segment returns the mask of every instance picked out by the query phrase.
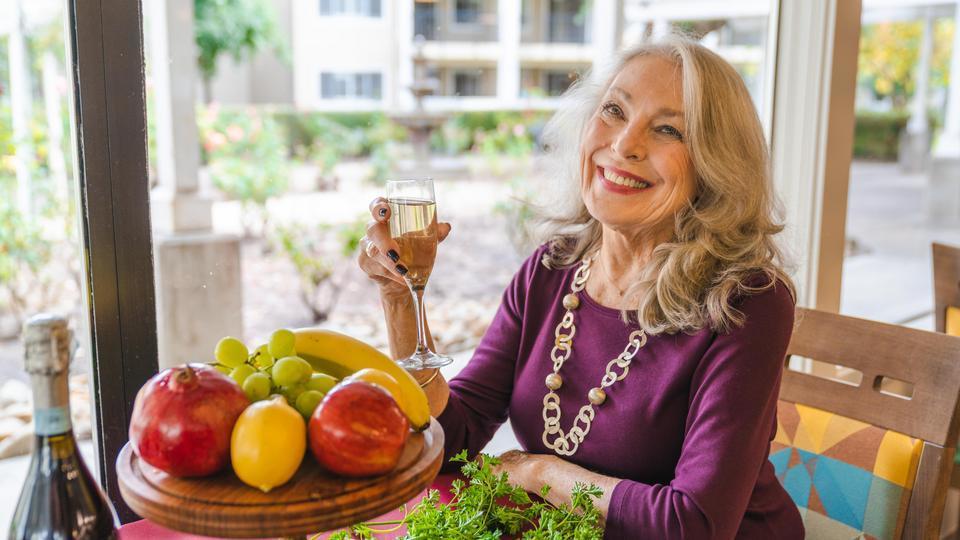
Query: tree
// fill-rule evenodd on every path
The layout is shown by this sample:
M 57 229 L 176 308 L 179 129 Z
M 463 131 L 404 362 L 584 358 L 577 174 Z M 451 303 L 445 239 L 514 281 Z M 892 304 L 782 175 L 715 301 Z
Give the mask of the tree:
M 228 54 L 238 61 L 251 57 L 262 50 L 274 49 L 285 61 L 288 57 L 287 45 L 278 32 L 275 13 L 267 0 L 194 0 L 195 8 L 195 39 L 199 53 L 198 64 L 203 81 L 203 97 L 205 104 L 211 101 L 211 81 L 216 73 L 218 60 L 223 54 Z
M 915 86 L 915 71 L 919 58 L 919 52 L 923 29 L 923 21 L 883 22 L 864 26 L 861 33 L 858 72 L 858 83 L 870 88 L 876 97 L 890 99 L 895 109 L 905 108 L 913 94 Z M 953 29 L 952 20 L 939 20 L 934 27 L 933 53 L 931 60 L 931 86 L 942 87 L 947 84 L 947 76 Z

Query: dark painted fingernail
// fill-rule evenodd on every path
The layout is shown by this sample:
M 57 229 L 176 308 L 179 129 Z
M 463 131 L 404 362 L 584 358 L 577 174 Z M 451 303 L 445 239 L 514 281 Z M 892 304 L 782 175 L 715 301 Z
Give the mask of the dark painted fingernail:
M 387 256 L 396 264 L 399 260 L 399 256 L 398 254 L 395 250 L 391 249 L 387 251 Z
M 387 208 L 383 207 L 378 210 L 378 214 L 381 218 L 386 217 L 387 213 Z
M 395 268 L 396 268 L 397 272 L 402 276 L 404 276 L 408 273 L 408 269 L 403 265 L 401 264 L 397 264 Z

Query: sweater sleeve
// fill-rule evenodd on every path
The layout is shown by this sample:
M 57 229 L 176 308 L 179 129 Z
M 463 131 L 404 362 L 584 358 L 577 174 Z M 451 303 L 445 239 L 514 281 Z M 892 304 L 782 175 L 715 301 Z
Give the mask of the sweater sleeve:
M 513 387 L 523 325 L 523 314 L 530 283 L 545 248 L 541 247 L 525 261 L 503 294 L 500 307 L 468 364 L 449 384 L 450 392 L 448 404 L 437 419 L 444 431 L 445 441 L 445 454 L 442 472 L 451 472 L 459 470 L 459 464 L 451 464 L 448 459 L 465 448 L 470 458 L 476 456 L 489 441 L 501 424 L 506 421 Z
M 621 480 L 613 490 L 606 526 L 606 538 L 730 539 L 735 537 L 768 452 L 776 424 L 776 410 L 781 373 L 793 325 L 794 302 L 786 286 L 778 282 L 775 287 L 743 299 L 738 308 L 746 316 L 744 325 L 728 333 L 716 335 L 693 373 L 684 441 L 673 479 L 668 485 L 651 485 L 629 480 Z

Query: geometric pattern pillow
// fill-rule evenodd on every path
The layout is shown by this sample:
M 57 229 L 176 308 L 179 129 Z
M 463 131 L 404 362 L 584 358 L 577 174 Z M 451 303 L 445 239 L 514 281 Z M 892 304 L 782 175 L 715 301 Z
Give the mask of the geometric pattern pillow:
M 960 308 L 953 306 L 947 306 L 945 316 L 945 333 L 949 335 L 960 336 Z M 960 448 L 957 448 L 954 459 L 955 467 L 960 465 Z
M 886 539 L 899 538 L 917 471 L 922 444 L 921 440 L 815 408 L 781 400 L 778 405 L 778 428 L 769 457 L 778 478 L 799 508 L 805 524 L 807 539 Z

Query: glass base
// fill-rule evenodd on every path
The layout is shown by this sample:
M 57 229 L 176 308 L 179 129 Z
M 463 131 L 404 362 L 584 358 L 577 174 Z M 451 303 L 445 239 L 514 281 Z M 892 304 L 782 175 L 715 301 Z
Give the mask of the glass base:
M 411 371 L 426 369 L 433 369 L 442 367 L 450 364 L 454 361 L 452 357 L 441 355 L 429 350 L 416 352 L 406 358 L 395 360 L 399 365 L 405 369 Z

